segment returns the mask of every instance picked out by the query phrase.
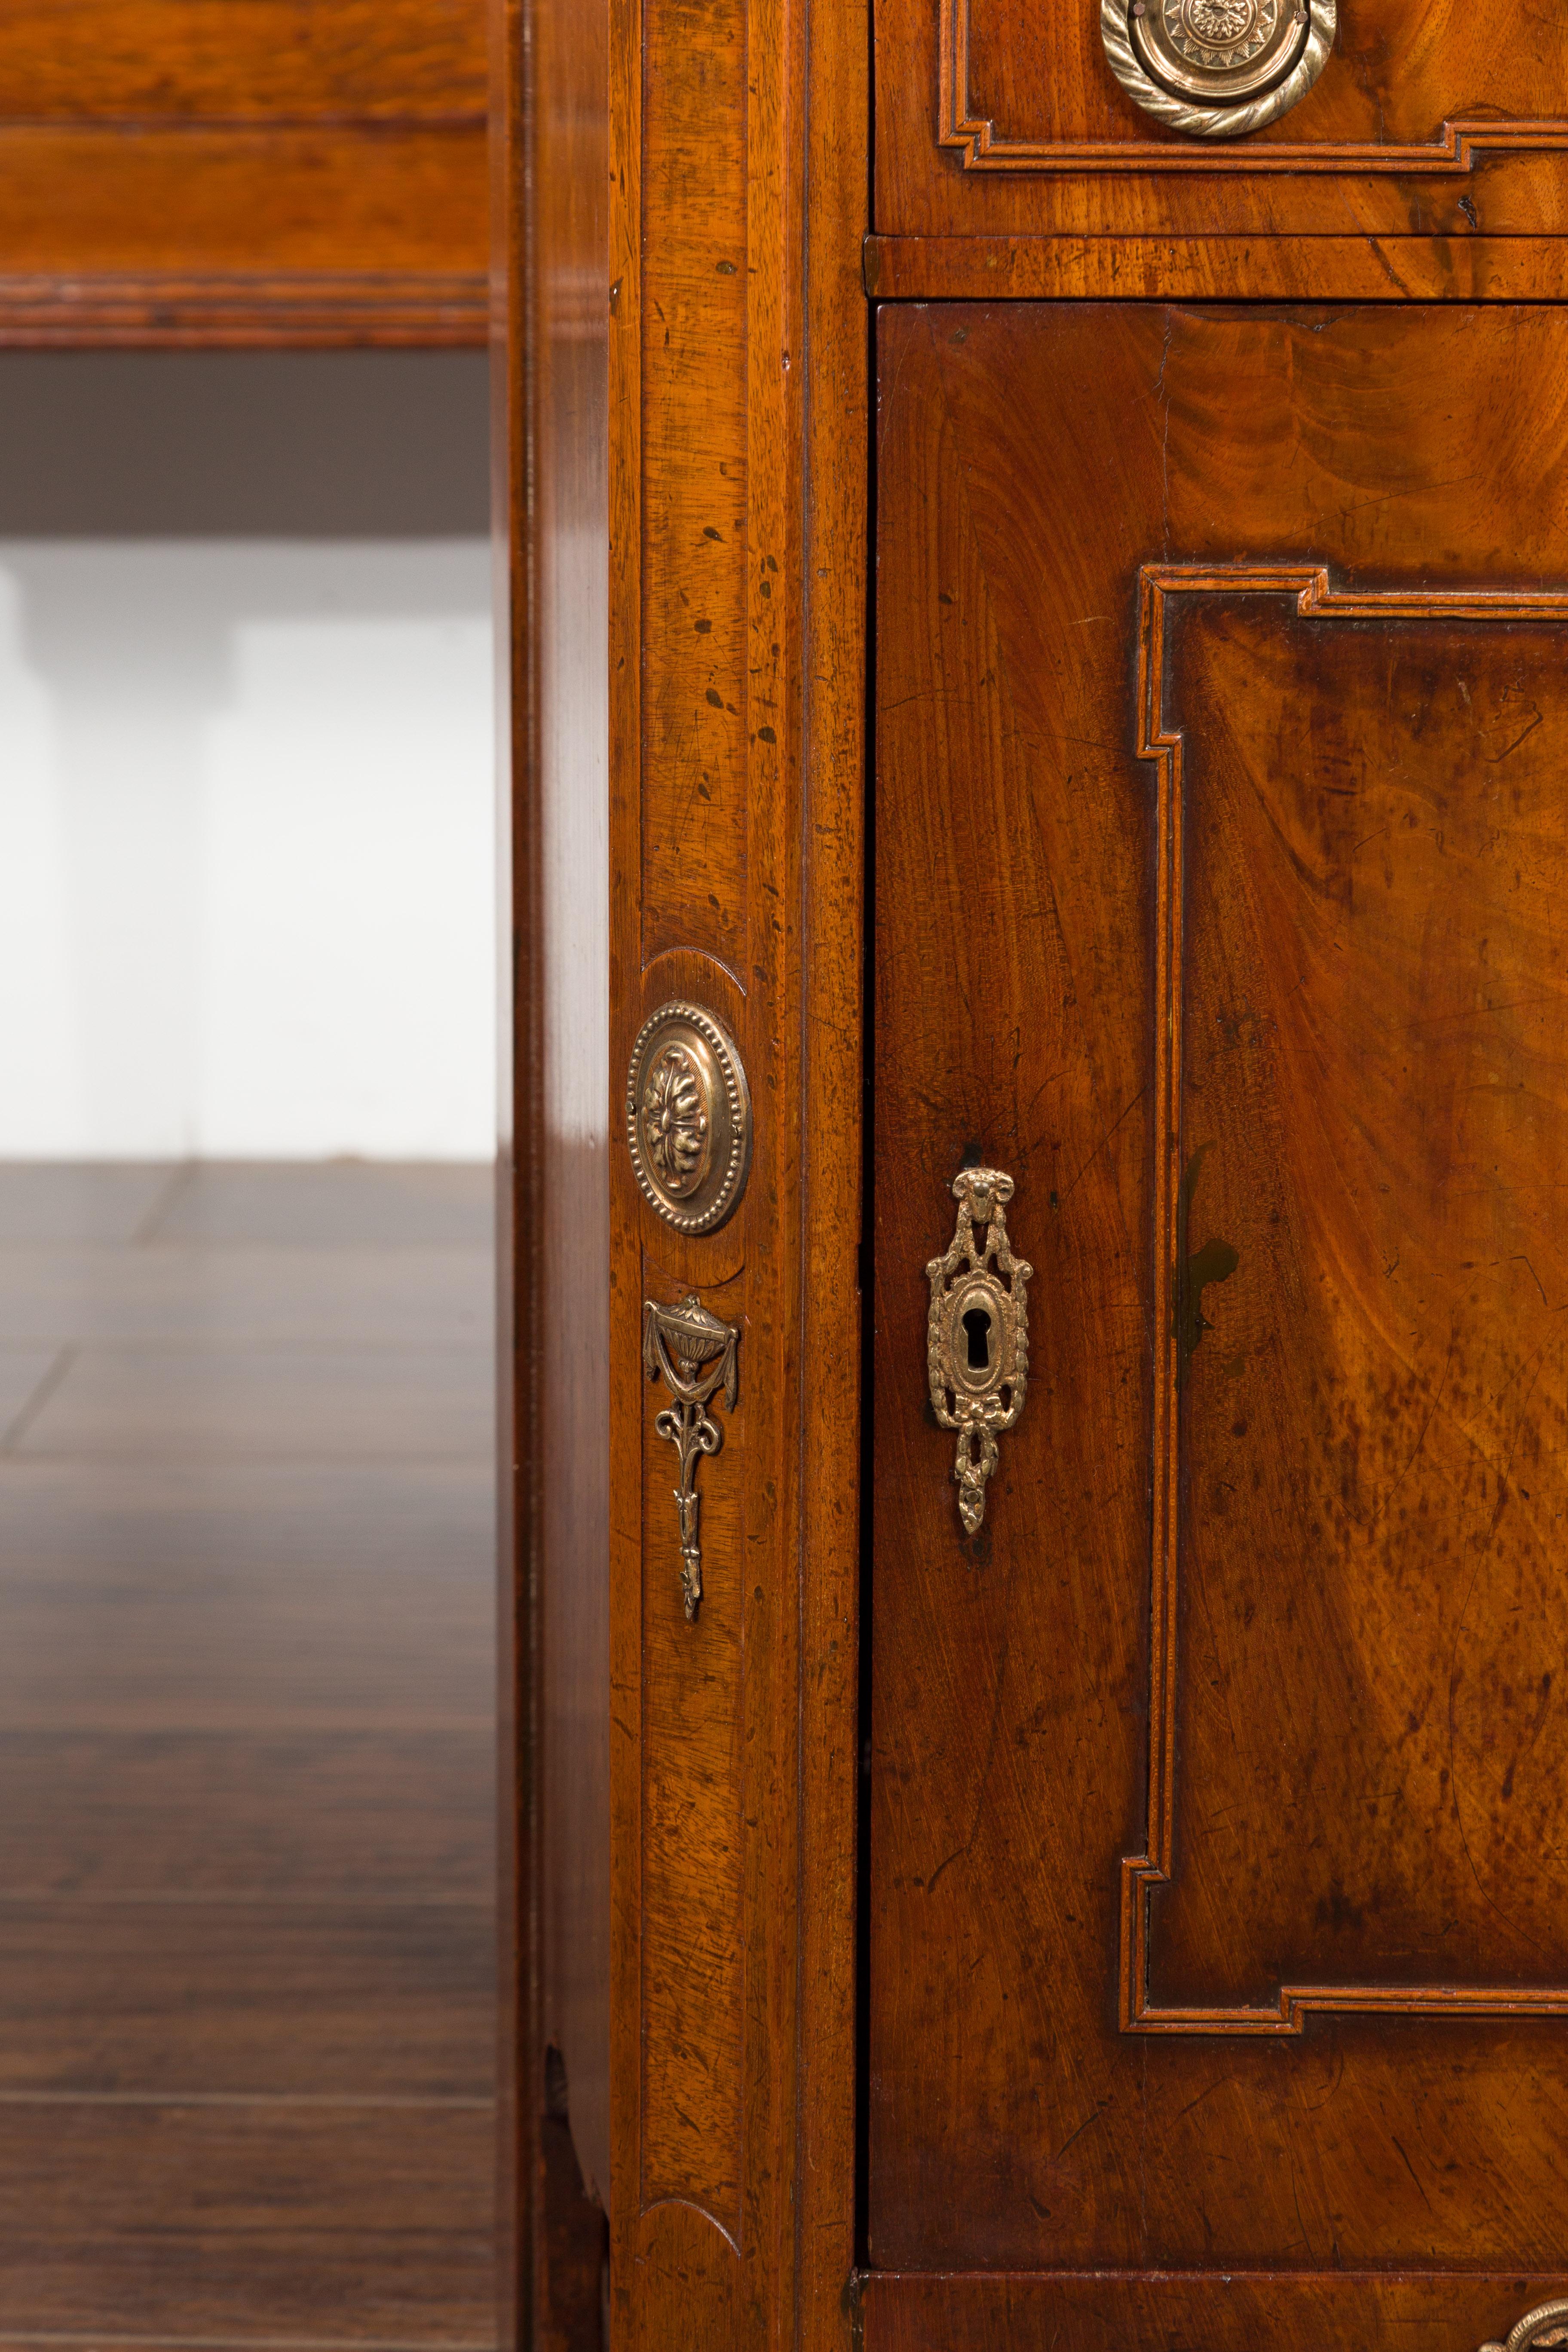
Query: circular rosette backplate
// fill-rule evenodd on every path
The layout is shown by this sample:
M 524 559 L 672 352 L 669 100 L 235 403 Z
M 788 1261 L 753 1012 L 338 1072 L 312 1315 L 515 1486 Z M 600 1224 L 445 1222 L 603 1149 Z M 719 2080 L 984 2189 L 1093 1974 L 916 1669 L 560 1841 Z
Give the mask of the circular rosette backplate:
M 723 1024 L 705 1007 L 682 1000 L 661 1004 L 641 1026 L 631 1055 L 626 1083 L 626 1139 L 640 1191 L 662 1218 L 679 1231 L 698 1235 L 720 1227 L 739 1203 L 750 1169 L 752 1122 L 749 1089 L 738 1049 Z
M 1120 83 L 1144 110 L 1174 129 L 1209 138 L 1238 137 L 1279 118 L 1299 100 L 1316 80 L 1332 47 L 1336 27 L 1336 0 L 1101 0 L 1101 35 L 1108 59 Z
M 1509 2334 L 1506 2344 L 1493 2342 L 1480 2347 L 1480 2352 L 1552 2352 L 1552 2347 L 1568 2347 L 1568 2300 L 1557 2300 L 1536 2307 L 1522 2317 Z

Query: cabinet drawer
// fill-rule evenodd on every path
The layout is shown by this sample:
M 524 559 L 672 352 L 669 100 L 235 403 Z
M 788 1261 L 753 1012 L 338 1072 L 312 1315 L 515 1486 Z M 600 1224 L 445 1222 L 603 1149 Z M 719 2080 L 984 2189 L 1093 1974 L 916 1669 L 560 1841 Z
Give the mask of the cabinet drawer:
M 877 228 L 894 235 L 1119 233 L 1512 236 L 1562 231 L 1568 217 L 1568 46 L 1563 26 L 1521 0 L 1478 10 L 1448 1 L 1416 10 L 1397 0 L 1309 0 L 1326 53 L 1315 79 L 1279 118 L 1240 135 L 1199 135 L 1158 120 L 1124 89 L 1109 54 L 1098 0 L 877 0 Z M 1196 80 L 1214 89 L 1247 80 L 1246 49 L 1292 23 L 1293 0 L 1148 0 L 1144 22 L 1171 23 L 1195 60 L 1184 16 L 1257 29 Z M 1119 0 L 1111 12 L 1131 41 L 1145 40 Z M 1282 82 L 1282 70 L 1249 106 Z

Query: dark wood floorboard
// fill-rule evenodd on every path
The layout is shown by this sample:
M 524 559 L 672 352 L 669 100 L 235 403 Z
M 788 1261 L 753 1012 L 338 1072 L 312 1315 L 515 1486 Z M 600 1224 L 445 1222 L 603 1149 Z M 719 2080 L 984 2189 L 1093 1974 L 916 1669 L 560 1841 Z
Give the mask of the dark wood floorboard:
M 0 1579 L 42 1564 L 58 1576 L 79 1572 L 85 1583 L 126 1563 L 151 1571 L 163 1562 L 241 1576 L 282 1561 L 322 1569 L 337 1562 L 366 1569 L 403 1568 L 488 1580 L 495 1510 L 489 1459 L 472 1455 L 465 1461 L 376 1462 L 353 1465 L 233 1460 L 70 1462 L 15 1458 L 0 1460 Z
M 283 1458 L 291 1460 L 472 1456 L 482 1450 L 493 1364 L 489 1349 L 276 1349 L 126 1347 L 79 1349 L 13 1447 L 21 1454 L 131 1459 Z
M 7 1639 L 0 1643 L 0 1721 L 16 1730 L 63 1729 L 132 1732 L 144 1728 L 248 1732 L 382 1728 L 390 1734 L 481 1727 L 486 1719 L 481 1676 L 493 1652 L 493 1634 L 470 1590 L 445 1592 L 410 1575 L 342 1575 L 313 1583 L 309 1571 L 273 1565 L 257 1581 L 193 1578 L 137 1595 L 131 1574 L 117 1591 L 103 1578 L 52 1596 L 16 1581 L 3 1588 Z M 94 1621 L 75 1648 L 50 1642 L 68 1597 Z
M 492 1903 L 495 1874 L 494 1741 L 489 1725 L 454 1730 L 247 1732 L 15 1730 L 0 1734 L 0 1898 L 72 1895 L 110 1900 L 271 1897 L 279 1901 L 359 1900 Z
M 489 2352 L 494 2343 L 493 1486 L 489 1170 L 331 1167 L 0 1169 L 0 2352 L 51 2343 L 159 2352 L 380 2346 L 395 2352 Z
M 437 1729 L 488 1724 L 492 1715 L 494 1501 L 489 1464 L 109 1463 L 74 1460 L 0 1461 L 0 1723 L 13 1730 Z
M 94 2343 L 117 2337 L 384 2340 L 417 2347 L 493 2347 L 493 2118 L 486 2107 L 136 2104 L 63 2101 L 0 2104 L 0 2309 L 12 2330 L 91 2331 Z
M 0 1244 L 58 1242 L 132 1244 L 164 1200 L 179 1171 L 175 1162 L 123 1163 L 0 1161 Z
M 188 1248 L 157 1245 L 123 1248 L 52 1242 L 0 1245 L 0 1327 L 8 1345 L 155 1344 L 371 1349 L 405 1347 L 411 1328 L 425 1346 L 488 1350 L 495 1329 L 491 1254 L 479 1247 L 289 1248 L 279 1246 Z
M 374 2095 L 483 2100 L 492 2095 L 496 2022 L 493 1919 L 485 1905 L 426 1905 L 122 1902 L 91 1908 L 68 1896 L 43 1902 L 0 1899 L 0 2098 L 16 2092 L 263 2095 L 342 2098 Z
M 23 1422 L 30 1405 L 46 1391 L 52 1373 L 64 1369 L 59 1360 L 63 1352 L 58 1342 L 37 1341 L 31 1345 L 0 1345 L 0 1449 Z M 10 1326 L 0 1322 L 0 1330 L 9 1331 Z
M 150 1242 L 284 1244 L 322 1250 L 382 1244 L 402 1247 L 465 1244 L 489 1250 L 494 1237 L 494 1178 L 489 1167 L 448 1163 L 370 1163 L 345 1160 L 300 1163 L 192 1162 L 142 1234 Z

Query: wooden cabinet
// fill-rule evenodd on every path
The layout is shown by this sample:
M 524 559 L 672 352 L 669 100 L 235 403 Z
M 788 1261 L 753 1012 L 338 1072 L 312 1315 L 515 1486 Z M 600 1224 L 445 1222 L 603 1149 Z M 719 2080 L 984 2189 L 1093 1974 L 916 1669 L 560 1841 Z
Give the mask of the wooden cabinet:
M 519 2144 L 530 2172 L 528 2066 L 552 2065 L 584 2179 L 606 2209 L 615 2352 L 790 2343 L 877 2352 L 1368 2352 L 1568 2342 L 1568 1782 L 1559 1757 L 1568 1612 L 1568 1259 L 1563 1253 L 1568 525 L 1568 47 L 1535 11 L 1398 10 L 1380 0 L 878 0 L 877 19 L 763 0 L 617 0 L 569 44 L 542 0 L 515 150 L 541 170 L 552 74 L 600 96 L 605 213 L 558 206 L 513 308 L 514 580 L 527 597 L 517 776 L 534 952 L 518 1065 L 541 1123 L 519 1228 L 535 1237 L 521 1376 L 545 1492 L 567 1470 L 576 1518 L 532 1531 L 516 1684 L 537 1727 L 524 1883 L 539 1907 Z M 650 1097 L 637 1041 L 673 1007 L 707 1008 L 746 1066 L 754 1120 L 747 1189 L 724 1223 L 682 1222 L 642 1163 L 658 1118 L 705 1168 L 699 1096 Z M 1246 130 L 1142 107 L 1165 39 L 1208 91 L 1258 55 L 1263 114 L 1300 68 L 1300 101 Z M 599 2341 L 552 2193 L 523 2210 L 541 2340 Z M 702 1458 L 679 1453 L 679 1370 L 656 1336 L 715 1366 Z M 569 1007 L 604 976 L 588 1086 Z
M 0 345 L 482 343 L 487 312 L 486 31 L 482 0 L 14 0 L 0 21 Z

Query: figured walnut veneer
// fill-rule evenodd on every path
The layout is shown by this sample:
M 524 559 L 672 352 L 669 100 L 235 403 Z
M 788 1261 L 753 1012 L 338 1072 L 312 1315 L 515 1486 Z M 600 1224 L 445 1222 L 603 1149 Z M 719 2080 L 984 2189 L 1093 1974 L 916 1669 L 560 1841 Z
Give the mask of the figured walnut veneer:
M 1340 9 L 1332 45 L 1315 82 L 1281 117 L 1243 136 L 1199 138 L 1154 121 L 1120 84 L 1104 48 L 1099 5 L 1042 6 L 1037 0 L 877 0 L 877 231 L 883 236 L 1109 236 L 1140 242 L 1166 236 L 1201 238 L 1437 237 L 1461 247 L 1474 236 L 1560 236 L 1568 218 L 1568 54 L 1527 0 L 1500 0 L 1486 10 L 1447 0 L 1414 11 L 1398 0 L 1361 0 Z M 1266 299 L 1272 260 L 1260 258 L 1258 278 L 1237 289 Z
M 1565 1006 L 1553 978 L 1552 902 L 1568 887 L 1568 819 L 1553 761 L 1568 593 L 1336 590 L 1322 565 L 1146 565 L 1140 582 L 1138 752 L 1156 766 L 1154 1298 L 1168 1303 L 1156 1342 L 1147 1848 L 1123 1864 L 1120 2000 L 1124 2031 L 1294 2034 L 1309 2013 L 1568 2015 L 1559 1869 L 1564 1822 L 1555 1760 L 1514 1745 L 1493 1764 L 1486 1683 L 1538 1688 L 1544 1722 L 1565 1625 L 1552 1532 L 1568 1508 L 1550 1433 L 1568 1425 L 1568 1357 L 1526 1243 L 1568 1160 L 1568 1075 L 1552 1038 Z M 1237 1993 L 1271 1948 L 1330 1961 L 1339 1914 L 1382 1920 L 1389 1981 L 1288 1981 L 1268 2006 Z M 1205 1864 L 1184 1947 L 1186 1997 L 1150 1990 L 1160 1970 L 1151 1901 L 1179 1877 L 1178 1730 L 1185 1723 L 1188 1840 Z M 1202 717 L 1230 738 L 1208 761 L 1187 742 L 1172 643 L 1176 599 L 1194 634 L 1209 619 Z M 1247 1203 L 1219 1176 L 1215 1216 L 1244 1243 L 1199 1243 L 1195 1201 L 1209 1150 L 1246 1174 Z M 1322 1883 L 1299 1867 L 1305 1841 L 1337 1853 L 1324 1934 L 1303 1926 Z M 1317 1056 L 1319 1025 L 1336 1027 L 1352 1048 L 1331 1084 Z M 1282 1881 L 1257 1944 L 1245 1916 L 1269 1866 Z M 1400 1397 L 1415 1401 L 1414 1425 L 1381 1452 L 1379 1424 Z M 1489 1795 L 1505 1769 L 1520 1826 L 1499 1832 Z M 1205 1552 L 1205 1591 L 1184 1607 L 1183 1554 Z M 1521 625 L 1532 629 L 1498 695 L 1496 657 Z M 1228 1291 L 1207 1353 L 1204 1274 Z M 1203 1682 L 1224 1649 L 1224 1705 L 1202 1710 Z M 1456 1000 L 1421 1025 L 1422 990 L 1436 980 Z M 1226 1944 L 1230 1996 L 1201 1990 Z M 1434 703 L 1433 664 L 1452 669 L 1458 689 Z M 1204 1769 L 1227 1772 L 1219 1809 Z M 1203 807 L 1189 824 L 1188 767 Z M 1510 1504 L 1522 1530 L 1499 1534 Z
M 1299 2274 L 1266 2318 L 1270 2344 L 1375 2346 L 1422 2304 L 1373 2278 L 1490 2268 L 1542 2288 L 1450 2302 L 1460 2352 L 1542 2299 L 1564 2241 L 1568 1944 L 1562 1657 L 1568 1645 L 1568 1259 L 1558 1244 L 1568 1170 L 1568 333 L 1552 308 L 958 303 L 880 311 L 876 862 L 875 1369 L 868 2101 L 870 2315 L 882 2272 L 1082 2274 L 1084 2306 L 1040 2294 L 1075 2352 L 1124 2300 L 1157 2340 L 1237 2341 L 1151 2274 Z M 957 1523 L 950 1440 L 925 1419 L 926 1262 L 947 1238 L 951 1177 L 967 1159 L 1014 1175 L 1009 1234 L 1031 1264 L 1029 1405 L 1009 1437 L 974 1540 Z M 980 2343 L 1014 2318 L 975 2284 L 943 2340 Z
M 1428 139 L 1415 141 L 1321 138 L 1314 141 L 1289 135 L 1297 121 L 1268 143 L 1245 138 L 1231 145 L 1181 137 L 1104 139 L 1019 135 L 999 126 L 972 97 L 971 58 L 976 47 L 973 26 L 974 0 L 941 0 L 939 61 L 940 145 L 959 152 L 966 172 L 1045 171 L 1205 173 L 1313 173 L 1452 175 L 1473 173 L 1479 159 L 1491 152 L 1568 151 L 1568 119 L 1502 119 L 1479 114 L 1445 119 Z M 1008 45 L 1027 38 L 1016 21 L 988 44 L 987 61 L 994 68 L 1004 61 Z M 1094 11 L 1084 10 L 1081 22 L 1093 29 Z M 1134 113 L 1133 120 L 1146 128 L 1146 117 Z

